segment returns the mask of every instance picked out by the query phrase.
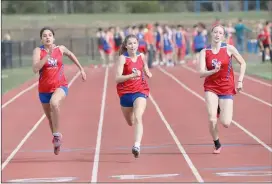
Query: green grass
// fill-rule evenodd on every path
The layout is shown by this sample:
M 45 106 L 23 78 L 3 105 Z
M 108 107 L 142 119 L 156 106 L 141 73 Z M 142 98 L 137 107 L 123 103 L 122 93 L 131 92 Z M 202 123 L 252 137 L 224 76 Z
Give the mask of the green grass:
M 264 62 L 266 63 L 262 63 L 259 61 L 257 62 L 248 62 L 247 65 L 246 74 L 251 75 L 255 75 L 255 76 L 269 80 L 272 80 L 272 65 L 270 61 Z M 235 71 L 239 71 L 239 66 L 238 64 L 234 64 L 233 66 L 235 70 Z
M 15 88 L 19 86 L 28 80 L 39 75 L 35 75 L 32 70 L 31 65 L 28 64 L 28 66 L 25 66 L 20 68 L 6 69 L 2 69 L 2 77 L 1 75 L 2 81 L 2 95 L 9 91 L 10 90 Z M 78 57 L 79 60 L 82 66 L 88 66 L 92 64 L 98 64 L 100 63 L 99 60 L 95 61 L 86 59 L 86 57 Z M 64 59 L 64 63 L 67 64 L 72 64 L 72 62 L 67 59 Z M 24 62 L 29 62 L 28 60 Z M 27 58 L 29 57 L 24 57 Z
M 21 67 L 23 68 L 6 69 L 2 70 L 2 95 L 9 91 L 10 90 L 20 85 L 25 82 L 31 78 L 35 77 L 35 74 L 32 72 L 31 67 Z
M 223 20 L 232 20 L 236 22 L 238 18 L 242 18 L 246 22 L 254 22 L 260 19 L 270 19 L 270 14 L 268 11 L 264 11 L 258 12 L 253 11 L 251 12 L 231 12 L 227 13 L 219 12 L 202 12 L 198 14 L 190 12 L 178 13 L 164 13 L 142 14 L 82 14 L 62 15 L 64 14 L 36 15 L 2 15 L 2 26 L 4 29 L 13 28 L 29 28 L 45 26 L 46 25 L 56 27 L 72 27 L 76 26 L 85 27 L 93 27 L 115 25 L 129 25 L 139 23 L 148 23 L 156 21 L 163 22 L 172 23 L 177 24 L 175 23 L 193 24 L 199 21 L 208 22 L 210 23 L 215 20 L 215 17 L 218 17 Z

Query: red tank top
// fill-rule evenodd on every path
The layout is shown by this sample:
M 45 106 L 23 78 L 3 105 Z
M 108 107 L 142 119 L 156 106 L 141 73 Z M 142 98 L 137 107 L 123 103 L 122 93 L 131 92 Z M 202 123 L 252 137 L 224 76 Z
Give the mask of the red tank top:
M 54 48 L 52 52 L 51 57 L 44 65 L 40 70 L 39 73 L 40 75 L 39 80 L 39 84 L 38 88 L 39 92 L 44 93 L 51 93 L 61 86 L 68 86 L 66 78 L 64 74 L 64 65 L 62 59 L 63 55 L 59 47 L 58 46 Z M 40 60 L 41 60 L 47 55 L 47 51 L 44 48 L 44 46 L 41 46 Z
M 235 87 L 233 70 L 231 56 L 228 55 L 227 50 L 227 45 L 226 43 L 222 43 L 219 51 L 217 54 L 213 54 L 210 46 L 206 48 L 206 59 L 205 57 L 207 70 L 211 70 L 215 68 L 216 63 L 221 63 L 221 69 L 216 73 L 205 78 L 204 87 L 205 91 L 210 91 L 215 93 L 218 95 L 232 95 L 236 94 Z
M 130 79 L 124 82 L 120 83 L 117 84 L 117 92 L 119 96 L 120 97 L 125 94 L 130 93 L 134 93 L 139 92 L 144 94 L 148 96 L 149 94 L 149 87 L 147 82 L 145 78 L 144 70 L 144 62 L 139 52 L 137 56 L 136 62 L 133 62 L 126 52 L 124 55 L 126 59 L 124 66 L 123 73 L 123 75 L 128 75 L 130 74 L 136 69 L 140 71 L 141 71 L 141 76 L 134 79 Z

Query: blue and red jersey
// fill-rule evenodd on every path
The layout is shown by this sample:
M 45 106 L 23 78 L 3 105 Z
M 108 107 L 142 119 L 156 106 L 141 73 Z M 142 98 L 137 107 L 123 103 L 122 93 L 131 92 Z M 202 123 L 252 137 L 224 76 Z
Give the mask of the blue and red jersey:
M 213 92 L 218 95 L 232 95 L 236 94 L 234 78 L 234 76 L 231 57 L 227 52 L 227 45 L 226 43 L 222 43 L 220 49 L 220 51 L 216 54 L 215 55 L 212 51 L 211 46 L 209 46 L 205 49 L 206 55 L 206 59 L 205 57 L 207 70 L 213 70 L 218 62 L 219 63 L 221 64 L 221 69 L 216 73 L 205 78 L 204 85 L 204 87 L 205 91 L 209 91 Z
M 137 57 L 136 62 L 133 62 L 131 58 L 129 56 L 127 52 L 126 51 L 123 55 L 125 56 L 126 60 L 124 66 L 123 73 L 121 74 L 126 75 L 128 75 L 134 72 L 137 70 L 141 71 L 141 76 L 138 77 L 133 79 L 130 79 L 124 82 L 120 83 L 117 84 L 117 92 L 120 97 L 125 94 L 130 93 L 134 93 L 139 92 L 144 94 L 148 96 L 150 90 L 147 82 L 145 77 L 144 68 L 144 62 L 141 54 L 139 53 L 137 53 Z
M 40 93 L 52 93 L 58 88 L 62 86 L 63 86 L 67 87 L 68 85 L 66 78 L 64 74 L 63 54 L 62 53 L 59 46 L 56 46 L 53 50 L 51 56 L 41 69 L 40 68 L 39 75 L 40 75 L 38 89 Z M 47 55 L 47 51 L 45 50 L 44 46 L 40 46 L 41 53 L 40 54 L 40 60 L 41 60 Z

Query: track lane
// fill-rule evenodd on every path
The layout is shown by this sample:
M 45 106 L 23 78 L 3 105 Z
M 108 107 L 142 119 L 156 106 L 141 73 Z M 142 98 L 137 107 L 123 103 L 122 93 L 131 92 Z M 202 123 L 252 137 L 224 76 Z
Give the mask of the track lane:
M 213 143 L 208 130 L 207 114 L 206 112 L 205 103 L 181 87 L 173 80 L 157 69 L 153 69 L 153 76 L 159 78 L 160 80 L 152 82 L 151 88 L 156 88 L 156 86 L 166 86 L 161 90 L 157 90 L 153 92 L 153 95 L 157 100 L 163 112 L 176 133 L 179 139 L 184 146 L 187 153 L 199 171 L 205 182 L 232 182 L 267 181 L 271 179 L 271 176 L 246 177 L 244 176 L 235 177 L 219 176 L 215 173 L 224 172 L 230 172 L 229 168 L 238 168 L 245 167 L 253 170 L 257 167 L 267 167 L 262 170 L 269 171 L 269 164 L 271 161 L 271 153 L 266 149 L 265 149 L 254 140 L 239 129 L 233 125 L 228 129 L 223 128 L 221 124 L 219 124 L 220 139 L 223 145 L 222 153 L 219 155 L 212 154 L 213 148 Z M 192 73 L 186 74 L 179 68 L 165 68 L 171 72 L 175 71 L 184 78 L 181 82 L 191 83 L 195 88 L 199 86 L 198 82 L 193 79 Z
M 63 134 L 63 144 L 61 153 L 57 156 L 54 155 L 51 141 L 52 137 L 48 125 L 47 119 L 45 119 L 23 146 L 7 166 L 2 173 L 3 181 L 25 178 L 43 178 L 66 177 L 75 177 L 74 182 L 90 182 L 91 178 L 91 171 L 94 155 L 96 135 L 99 119 L 101 96 L 103 83 L 101 82 L 105 74 L 104 69 L 100 69 L 94 70 L 86 69 L 87 76 L 87 80 L 84 84 L 79 76 L 69 90 L 69 95 L 62 105 L 61 111 L 60 124 L 61 133 Z
M 268 145 L 272 146 L 272 137 L 271 133 L 272 127 L 272 116 L 271 112 L 272 108 L 253 99 L 248 97 L 241 94 L 237 94 L 234 98 L 234 115 L 233 119 L 238 122 L 248 130 L 259 138 Z M 165 70 L 169 72 L 183 82 L 187 86 L 195 91 L 203 97 L 204 97 L 203 86 L 204 79 L 200 79 L 198 75 L 191 72 L 181 67 L 175 68 L 165 68 Z M 249 84 L 248 86 L 244 86 L 248 89 L 256 87 Z M 263 92 L 266 93 L 266 91 Z
M 37 120 L 42 116 L 43 112 L 40 102 L 38 98 L 37 86 L 29 91 L 12 103 L 7 106 L 6 108 L 2 109 L 2 164 L 19 143 L 27 133 L 34 125 Z M 72 71 L 66 71 L 67 80 L 70 81 L 77 71 L 75 67 Z
M 106 102 L 105 115 L 102 138 L 98 177 L 98 182 L 198 182 L 195 178 L 176 145 L 162 121 L 158 115 L 158 113 L 149 99 L 148 98 L 147 108 L 143 118 L 144 128 L 144 132 L 141 150 L 141 154 L 139 159 L 135 159 L 131 153 L 131 149 L 134 143 L 133 139 L 134 135 L 133 127 L 129 127 L 126 123 L 121 113 L 119 99 L 116 92 L 114 77 L 114 71 L 110 70 L 109 81 Z M 138 175 L 155 175 L 157 174 L 177 174 L 177 176 L 171 176 L 159 178 L 155 178 L 154 176 L 148 176 L 152 178 L 142 178 Z M 151 87 L 151 91 L 160 91 L 160 86 L 155 87 Z M 137 175 L 134 179 L 125 179 L 129 175 Z M 123 179 L 120 175 L 125 175 Z M 157 81 L 159 79 L 153 78 Z M 153 80 L 152 78 L 149 82 Z

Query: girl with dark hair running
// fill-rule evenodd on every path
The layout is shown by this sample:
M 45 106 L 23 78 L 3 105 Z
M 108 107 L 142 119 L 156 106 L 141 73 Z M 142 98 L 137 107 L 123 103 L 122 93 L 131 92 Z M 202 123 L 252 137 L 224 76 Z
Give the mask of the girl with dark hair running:
M 81 73 L 83 81 L 87 80 L 86 79 L 86 75 L 83 68 L 74 54 L 70 51 L 63 45 L 57 46 L 54 43 L 55 39 L 54 36 L 55 34 L 52 28 L 46 27 L 41 29 L 40 34 L 41 41 L 43 45 L 34 49 L 33 54 L 33 65 L 32 63 L 33 72 L 35 73 L 39 72 L 39 82 L 38 86 L 39 96 L 45 114 L 49 121 L 50 128 L 53 136 L 52 142 L 54 146 L 54 152 L 57 156 L 60 151 L 61 141 L 62 135 L 59 130 L 60 104 L 65 98 L 68 94 L 68 86 L 66 78 L 64 72 L 63 55 L 68 56 L 78 67 Z

